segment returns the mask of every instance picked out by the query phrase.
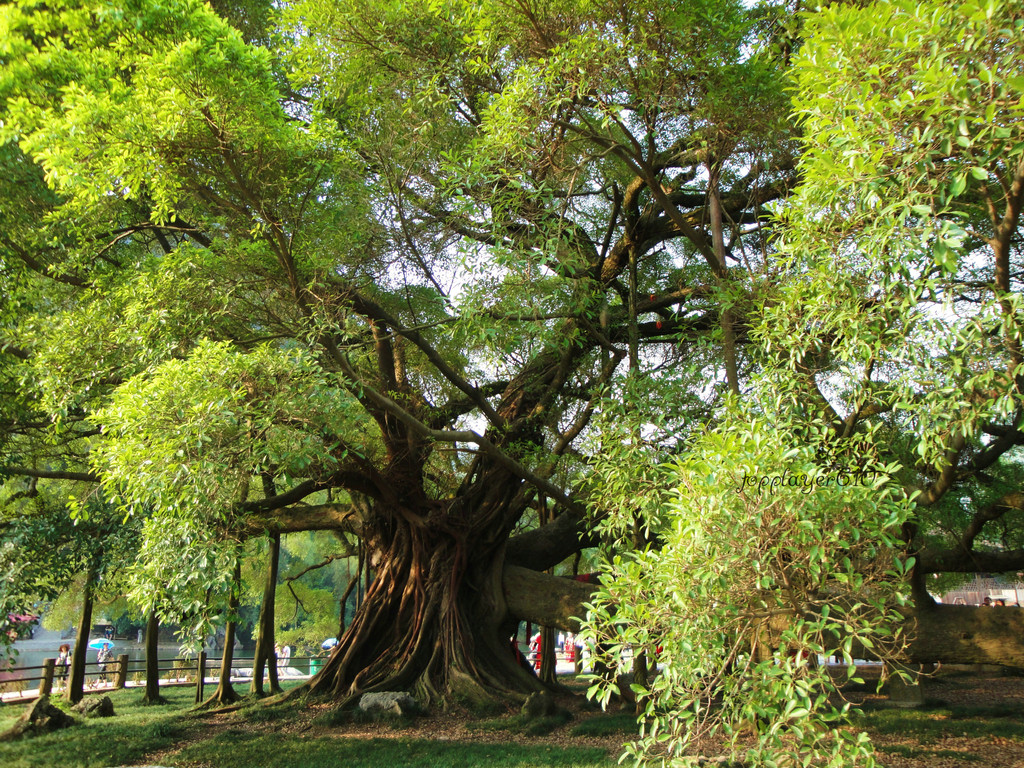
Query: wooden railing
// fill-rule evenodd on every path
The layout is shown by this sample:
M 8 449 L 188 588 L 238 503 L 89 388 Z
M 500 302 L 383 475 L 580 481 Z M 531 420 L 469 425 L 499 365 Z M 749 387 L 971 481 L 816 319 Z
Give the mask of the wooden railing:
M 38 695 L 49 695 L 53 692 L 55 684 L 66 683 L 70 670 L 69 666 L 62 665 L 58 669 L 55 658 L 47 658 L 42 665 L 15 667 L 10 671 L 19 672 L 39 671 L 41 674 L 25 675 L 0 683 L 0 686 L 23 685 L 39 680 Z M 88 687 L 91 678 L 94 688 L 100 685 L 117 689 L 125 688 L 129 665 L 129 658 L 127 654 L 121 654 L 116 659 L 105 662 L 85 662 L 85 683 Z M 90 668 L 95 668 L 95 672 L 90 673 Z
M 223 657 L 208 657 L 204 651 L 195 658 L 176 657 L 164 660 L 156 667 L 162 685 L 185 685 L 195 683 L 197 688 L 197 701 L 201 701 L 205 682 L 208 674 L 215 675 L 219 670 Z M 100 671 L 101 662 L 85 661 L 85 692 L 122 689 L 127 686 L 129 674 L 145 674 L 145 659 L 130 661 L 128 654 L 121 654 L 111 661 L 103 663 L 104 669 Z M 39 681 L 37 695 L 50 695 L 56 690 L 66 686 L 70 673 L 70 666 L 57 667 L 56 658 L 47 658 L 42 665 L 15 667 L 11 672 L 39 672 L 0 682 L 0 690 L 7 686 L 17 685 L 22 686 Z M 314 674 L 326 657 L 320 656 L 293 656 L 287 659 L 278 660 L 279 667 L 294 667 L 296 662 L 308 662 L 309 674 Z M 251 664 L 253 659 L 239 658 L 238 662 Z

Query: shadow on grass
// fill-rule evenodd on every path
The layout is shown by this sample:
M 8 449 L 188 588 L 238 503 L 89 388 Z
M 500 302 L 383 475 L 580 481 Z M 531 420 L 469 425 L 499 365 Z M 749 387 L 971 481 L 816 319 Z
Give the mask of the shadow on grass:
M 612 736 L 632 737 L 637 735 L 639 730 L 637 719 L 632 713 L 615 713 L 595 715 L 575 725 L 570 732 L 573 736 L 605 737 Z
M 551 716 L 530 718 L 520 714 L 506 717 L 476 721 L 468 725 L 469 730 L 474 730 L 494 732 L 499 731 L 532 735 L 537 736 L 547 735 L 570 720 L 573 716 L 567 711 L 563 710 Z
M 235 716 L 240 719 L 252 724 L 269 723 L 295 719 L 305 706 L 301 699 L 294 699 L 283 702 L 267 703 L 266 699 L 248 699 L 244 706 L 238 710 Z
M 50 734 L 0 744 L 0 764 L 7 768 L 22 768 L 30 766 L 60 766 L 64 768 L 100 768 L 138 762 L 147 754 L 172 747 L 186 732 L 188 725 L 181 712 L 193 702 L 194 692 L 190 689 L 168 689 L 161 692 L 168 700 L 168 706 L 142 706 L 143 692 L 137 689 L 109 693 L 117 714 L 112 718 L 82 719 L 73 727 Z M 13 713 L 18 717 L 25 709 L 18 706 Z M 60 700 L 52 699 L 53 704 L 65 706 Z
M 967 762 L 980 762 L 982 758 L 972 753 L 943 749 L 932 749 L 902 745 L 885 745 L 875 747 L 878 752 L 891 755 L 896 755 L 910 759 L 925 758 L 933 759 L 942 758 L 957 760 Z
M 973 738 L 995 736 L 1024 741 L 1024 723 L 1019 720 L 1021 709 L 1015 705 L 950 706 L 946 702 L 930 701 L 921 709 L 895 709 L 879 705 L 862 707 L 862 713 L 851 718 L 851 724 L 877 734 L 914 736 L 929 739 L 956 737 L 968 737 Z
M 410 727 L 417 719 L 414 714 L 370 713 L 357 708 L 353 709 L 332 708 L 318 715 L 313 720 L 311 724 L 324 727 L 336 727 L 357 724 L 366 724 L 373 723 L 389 727 L 396 730 Z
M 306 738 L 276 734 L 255 736 L 241 731 L 227 731 L 205 741 L 189 745 L 171 759 L 174 765 L 184 768 L 219 768 L 223 766 L 258 765 L 262 768 L 336 768 L 340 765 L 350 768 L 412 768 L 449 768 L 456 765 L 462 768 L 528 768 L 534 766 L 553 768 L 609 768 L 617 764 L 600 749 L 563 748 L 535 745 L 469 743 L 414 739 L 342 739 L 330 737 Z

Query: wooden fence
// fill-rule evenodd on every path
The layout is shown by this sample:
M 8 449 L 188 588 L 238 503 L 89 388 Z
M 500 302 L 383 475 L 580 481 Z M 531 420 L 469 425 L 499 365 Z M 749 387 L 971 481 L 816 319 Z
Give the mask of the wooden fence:
M 177 657 L 161 661 L 157 668 L 161 686 L 170 685 L 197 685 L 196 700 L 201 702 L 205 683 L 209 683 L 207 675 L 218 676 L 223 657 L 208 657 L 204 651 L 195 658 Z M 85 662 L 85 693 L 103 690 L 117 690 L 125 688 L 129 683 L 129 674 L 145 676 L 145 659 L 130 661 L 128 654 L 120 654 L 114 660 L 103 663 L 92 661 Z M 70 666 L 57 667 L 56 658 L 47 658 L 42 665 L 15 667 L 10 672 L 35 672 L 39 674 L 26 674 L 0 683 L 0 691 L 7 687 L 18 686 L 20 691 L 26 691 L 31 683 L 38 682 L 38 691 L 23 699 L 49 694 L 66 687 L 70 672 Z M 286 660 L 277 660 L 280 666 L 294 667 L 296 662 L 307 662 L 310 676 L 318 671 L 325 658 L 321 656 L 293 656 Z M 234 682 L 251 679 L 251 676 L 232 676 Z M 236 661 L 251 664 L 252 660 L 243 658 Z

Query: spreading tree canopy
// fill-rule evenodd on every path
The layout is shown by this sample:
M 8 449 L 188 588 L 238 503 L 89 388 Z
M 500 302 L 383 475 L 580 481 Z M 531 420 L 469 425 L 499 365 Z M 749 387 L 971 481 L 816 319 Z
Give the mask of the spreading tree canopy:
M 894 2 L 797 16 L 783 6 L 729 0 L 509 3 L 490 0 L 373 3 L 307 0 L 269 5 L 130 0 L 46 3 L 24 0 L 0 8 L 0 162 L 6 182 L 0 190 L 0 426 L 8 494 L 51 481 L 70 485 L 80 515 L 94 496 L 144 520 L 146 572 L 167 587 L 167 573 L 206 573 L 216 542 L 268 530 L 342 529 L 362 538 L 375 577 L 347 632 L 311 688 L 344 699 L 366 689 L 413 689 L 424 701 L 528 693 L 541 685 L 508 647 L 519 618 L 570 628 L 589 589 L 538 573 L 599 542 L 656 551 L 669 540 L 672 486 L 689 488 L 688 505 L 714 496 L 709 486 L 662 469 L 669 455 L 695 453 L 685 471 L 707 466 L 708 427 L 735 431 L 736 419 L 780 430 L 778 473 L 793 456 L 827 467 L 877 469 L 891 519 L 849 523 L 879 544 L 835 571 L 850 577 L 916 556 L 910 576 L 923 603 L 927 573 L 1022 568 L 1014 451 L 1022 440 L 1018 315 L 1021 189 L 1020 18 L 1012 3 L 986 2 L 966 11 Z M 753 488 L 732 515 L 771 509 L 770 488 Z M 763 446 L 727 466 L 770 475 Z M 831 588 L 827 568 L 804 585 L 818 607 Z M 963 642 L 931 653 L 978 660 L 978 645 Z M 849 555 L 830 539 L 830 558 Z
M 147 520 L 149 569 L 197 569 L 180 558 L 215 530 L 341 526 L 359 533 L 371 549 L 375 578 L 358 617 L 314 686 L 342 696 L 372 687 L 412 687 L 427 699 L 454 691 L 527 692 L 538 685 L 509 650 L 510 627 L 523 612 L 510 614 L 501 585 L 506 565 L 547 569 L 583 546 L 588 457 L 602 449 L 590 422 L 603 399 L 625 392 L 667 424 L 657 441 L 674 444 L 683 415 L 713 408 L 719 371 L 737 388 L 744 330 L 730 306 L 735 264 L 763 262 L 765 204 L 780 198 L 793 179 L 778 59 L 748 53 L 770 45 L 772 18 L 734 3 L 559 6 L 510 10 L 503 4 L 295 4 L 285 8 L 262 44 L 252 44 L 203 4 L 26 4 L 5 7 L 4 161 L 20 183 L 5 189 L 4 278 L 9 302 L 4 361 L 20 397 L 7 403 L 12 472 L 100 481 L 78 494 L 100 494 Z M 509 539 L 526 520 L 558 518 L 532 539 Z

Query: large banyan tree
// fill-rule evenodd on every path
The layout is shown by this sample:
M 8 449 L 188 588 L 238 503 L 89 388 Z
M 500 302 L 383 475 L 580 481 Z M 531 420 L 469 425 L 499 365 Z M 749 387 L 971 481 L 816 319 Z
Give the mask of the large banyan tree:
M 973 361 L 944 368 L 951 382 L 909 381 L 896 397 L 868 397 L 899 378 L 897 355 L 861 368 L 857 388 L 840 383 L 863 351 L 840 332 L 875 328 L 873 360 L 906 342 L 924 358 L 934 350 L 910 333 L 915 320 L 892 309 L 901 290 L 856 262 L 841 274 L 846 313 L 815 317 L 794 287 L 809 273 L 833 295 L 828 262 L 780 260 L 770 218 L 795 185 L 800 146 L 785 85 L 800 29 L 788 10 L 739 2 L 361 2 L 310 0 L 273 5 L 131 0 L 55 3 L 27 0 L 3 6 L 0 237 L 2 428 L 7 484 L 72 483 L 79 508 L 90 494 L 145 518 L 145 568 L 166 585 L 168 569 L 203 569 L 202 536 L 335 528 L 361 537 L 374 577 L 358 613 L 311 688 L 341 698 L 369 689 L 410 689 L 425 700 L 529 693 L 541 683 L 519 663 L 508 641 L 520 619 L 571 627 L 587 588 L 540 573 L 595 543 L 590 514 L 602 514 L 592 466 L 614 446 L 636 442 L 635 462 L 657 462 L 747 394 L 753 376 L 781 370 L 814 429 L 803 436 L 835 446 L 873 420 L 901 437 L 887 443 L 897 461 L 927 442 L 924 460 L 900 479 L 934 506 L 955 487 L 957 499 L 1007 461 L 1022 436 L 1017 406 L 964 412 L 977 429 L 951 429 L 900 407 L 969 375 Z M 944 524 L 906 525 L 904 545 L 913 552 L 928 544 L 928 570 L 968 570 L 982 524 L 1020 512 L 1019 495 L 945 511 Z M 1017 257 L 1020 169 L 989 165 L 1006 187 L 990 182 L 980 200 L 1011 219 L 1004 263 Z M 1017 296 L 1012 270 L 988 273 L 978 257 L 946 271 L 950 285 Z M 793 323 L 784 356 L 763 353 L 765 307 Z M 1024 565 L 1019 544 L 1008 539 L 999 565 Z M 993 343 L 984 359 L 1015 360 L 1017 346 Z M 1015 381 L 995 377 L 996 397 L 1019 400 Z M 657 532 L 637 524 L 633 544 L 649 544 Z M 978 189 L 977 162 L 958 190 Z

